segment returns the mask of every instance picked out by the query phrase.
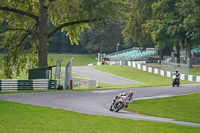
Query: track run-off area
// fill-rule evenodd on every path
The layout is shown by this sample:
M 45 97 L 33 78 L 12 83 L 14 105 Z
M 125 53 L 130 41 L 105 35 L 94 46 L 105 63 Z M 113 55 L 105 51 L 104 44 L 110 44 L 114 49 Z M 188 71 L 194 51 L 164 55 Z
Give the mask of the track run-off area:
M 183 85 L 179 87 L 174 87 L 174 88 L 170 86 L 159 87 L 139 88 L 128 89 L 108 90 L 86 91 L 76 91 L 54 92 L 32 93 L 14 94 L 10 94 L 0 95 L 0 100 L 12 101 L 21 103 L 26 104 L 36 105 L 61 109 L 73 111 L 81 113 L 96 115 L 112 116 L 115 117 L 132 119 L 137 120 L 141 120 L 161 122 L 165 122 L 183 125 L 192 126 L 200 126 L 200 123 L 195 123 L 176 121 L 172 119 L 148 116 L 143 115 L 134 113 L 135 112 L 130 112 L 122 110 L 117 113 L 109 111 L 109 107 L 114 96 L 115 96 L 119 93 L 126 92 L 130 90 L 134 91 L 134 99 L 132 100 L 148 99 L 165 97 L 169 97 L 193 93 L 200 92 L 199 84 L 192 84 L 190 85 Z
M 185 84 L 178 87 L 167 86 L 157 87 L 134 88 L 126 89 L 103 90 L 87 91 L 64 91 L 52 92 L 30 93 L 8 94 L 0 95 L 0 100 L 12 101 L 25 104 L 37 105 L 42 106 L 73 111 L 81 113 L 96 115 L 110 116 L 138 120 L 142 120 L 160 122 L 164 122 L 182 125 L 191 126 L 196 126 L 200 127 L 200 123 L 185 122 L 173 120 L 173 119 L 164 118 L 149 116 L 144 115 L 122 110 L 117 113 L 109 111 L 109 107 L 113 98 L 120 93 L 127 92 L 131 90 L 134 91 L 134 96 L 133 100 L 149 99 L 166 97 L 170 97 L 200 92 L 200 84 Z

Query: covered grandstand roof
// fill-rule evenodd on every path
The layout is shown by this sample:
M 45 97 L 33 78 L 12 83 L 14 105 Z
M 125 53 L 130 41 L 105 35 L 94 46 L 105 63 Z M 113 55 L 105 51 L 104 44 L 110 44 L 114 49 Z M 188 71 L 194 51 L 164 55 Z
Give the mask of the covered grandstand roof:
M 130 60 L 141 59 L 146 57 L 153 56 L 157 55 L 157 50 L 156 52 L 155 48 L 147 48 L 146 50 L 142 50 L 141 47 L 133 47 L 133 48 L 121 51 L 107 55 L 106 54 L 106 58 L 110 58 L 110 60 Z

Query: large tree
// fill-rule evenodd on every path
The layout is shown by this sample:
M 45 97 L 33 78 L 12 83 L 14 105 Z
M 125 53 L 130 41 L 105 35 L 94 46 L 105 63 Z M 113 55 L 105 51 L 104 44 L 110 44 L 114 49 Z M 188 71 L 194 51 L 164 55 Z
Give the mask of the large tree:
M 153 15 L 151 19 L 147 21 L 146 26 L 147 31 L 151 33 L 152 38 L 157 45 L 158 47 L 163 48 L 171 46 L 169 45 L 174 45 L 176 51 L 177 61 L 179 64 L 180 60 L 180 48 L 181 46 L 186 48 L 188 61 L 190 61 L 191 53 L 191 47 L 194 42 L 196 36 L 193 34 L 195 33 L 199 34 L 195 28 L 199 29 L 197 25 L 199 21 L 195 18 L 199 18 L 197 11 L 199 6 L 195 5 L 197 3 L 189 1 L 186 2 L 182 0 L 175 1 L 173 0 L 158 0 L 158 1 L 152 4 L 152 7 Z M 191 9 L 192 7 L 194 10 L 192 13 Z M 194 26 L 193 29 L 189 28 L 191 25 L 191 27 Z M 186 24 L 190 23 L 190 26 Z M 188 3 L 193 3 L 191 5 Z M 186 3 L 189 4 L 189 5 L 186 5 Z M 193 16 L 194 17 L 189 17 L 189 16 Z M 194 22 L 193 25 L 191 22 Z M 197 13 L 193 13 L 195 11 Z M 187 63 L 190 64 L 190 62 Z
M 156 1 L 157 0 L 132 0 L 131 2 L 130 13 L 128 13 L 128 20 L 124 29 L 123 32 L 122 32 L 125 38 L 125 43 L 128 39 L 129 42 L 132 38 L 132 42 L 134 42 L 138 44 L 140 46 L 144 47 L 148 47 L 153 46 L 153 41 L 152 43 L 151 37 L 149 33 L 145 32 L 144 25 L 146 22 L 146 20 L 151 19 L 152 15 L 152 11 L 151 7 L 152 3 Z
M 178 32 L 180 31 L 179 24 L 181 21 L 180 19 L 179 21 L 179 16 L 177 16 L 177 12 L 175 9 L 175 2 L 172 0 L 158 0 L 158 1 L 153 3 L 152 6 L 152 17 L 148 20 L 146 21 L 145 26 L 145 30 L 146 32 L 151 34 L 151 37 L 153 41 L 156 45 L 154 46 L 157 47 L 159 49 L 160 53 L 160 60 L 164 59 L 163 58 L 163 50 L 168 47 L 173 47 L 175 44 L 177 53 L 176 55 L 179 57 L 180 55 L 179 48 L 180 50 L 179 43 L 180 40 Z
M 121 16 L 123 11 L 126 0 L 0 0 L 0 25 L 5 22 L 7 26 L 0 26 L 0 36 L 3 40 L 0 47 L 6 49 L 8 53 L 1 61 L 1 65 L 2 71 L 1 77 L 6 78 L 12 78 L 13 73 L 11 69 L 15 68 L 17 72 L 17 76 L 25 67 L 31 67 L 36 66 L 37 62 L 36 58 L 33 54 L 38 53 L 38 60 L 39 58 L 38 66 L 40 67 L 47 66 L 47 53 L 48 55 L 47 45 L 48 39 L 52 36 L 59 30 L 63 31 L 67 31 L 67 37 L 68 35 L 72 44 L 78 44 L 79 34 L 91 23 L 101 24 L 105 24 L 110 18 L 117 18 Z M 47 20 L 50 20 L 54 27 L 48 25 Z M 29 39 L 29 44 L 25 43 Z M 28 57 L 27 54 L 31 54 Z
M 180 15 L 183 17 L 184 17 L 183 26 L 187 31 L 187 36 L 191 38 L 193 40 L 199 40 L 200 38 L 200 1 L 198 0 L 179 0 L 176 5 L 177 5 L 178 10 Z
M 182 26 L 186 31 L 186 38 L 185 43 L 187 50 L 187 56 L 190 61 L 191 55 L 191 47 L 196 44 L 199 45 L 200 37 L 200 1 L 196 0 L 179 0 L 176 5 L 178 5 L 177 6 L 180 16 L 182 16 L 182 18 L 184 18 Z M 189 61 L 190 65 L 192 64 Z

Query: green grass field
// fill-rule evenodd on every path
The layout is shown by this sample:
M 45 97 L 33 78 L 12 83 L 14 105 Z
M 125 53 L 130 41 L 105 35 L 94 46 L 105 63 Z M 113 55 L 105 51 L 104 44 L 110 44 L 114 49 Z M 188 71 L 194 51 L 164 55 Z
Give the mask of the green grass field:
M 152 116 L 157 116 L 161 117 L 170 118 L 181 121 L 185 121 L 192 122 L 200 123 L 200 93 L 194 93 L 196 94 L 192 94 L 174 97 L 167 98 L 163 98 L 146 100 L 141 100 L 132 102 L 126 110 L 133 111 L 135 112 L 137 109 L 140 114 L 144 114 Z
M 0 131 L 3 131 L 3 133 L 20 132 L 21 133 L 26 132 L 40 132 L 44 133 L 48 132 L 79 133 L 126 133 L 131 132 L 144 133 L 148 132 L 153 133 L 160 133 L 164 132 L 171 133 L 199 133 L 200 127 L 195 127 L 183 126 L 174 124 L 143 121 L 138 121 L 127 119 L 123 119 L 111 117 L 82 114 L 64 110 L 22 104 L 11 102 L 4 101 L 0 101 Z M 132 111 L 136 111 L 138 109 L 139 113 L 164 117 L 185 121 L 199 122 L 200 116 L 199 117 L 200 111 L 199 94 L 193 94 L 193 95 L 169 98 L 164 99 L 146 100 L 136 101 L 130 104 L 128 110 Z M 162 76 L 149 73 L 130 67 L 126 66 L 94 66 L 95 69 L 110 73 L 115 75 L 134 80 L 145 83 L 144 84 L 130 85 L 113 85 L 99 82 L 100 89 L 106 89 L 129 88 L 138 87 L 161 86 L 171 85 L 171 78 L 164 77 Z M 82 55 L 76 55 L 72 65 L 77 66 L 84 66 L 90 63 L 95 62 L 95 55 L 85 55 L 85 57 Z M 50 65 L 55 65 L 56 58 L 61 58 L 65 59 L 63 66 L 73 55 L 55 55 L 49 55 L 49 59 Z M 42 92 L 40 91 L 20 91 L 24 93 L 29 92 Z M 181 81 L 181 83 L 193 83 L 186 81 Z M 86 58 L 81 60 L 75 58 Z M 0 94 L 4 94 L 7 92 L 0 92 Z M 78 76 L 80 75 L 73 74 L 73 76 Z M 188 113 L 189 115 L 185 117 Z M 89 90 L 93 88 L 89 88 Z
M 62 66 L 66 66 L 66 65 L 70 60 L 73 56 L 74 58 L 74 59 L 72 63 L 73 66 L 88 66 L 88 64 L 92 63 L 97 62 L 96 57 L 97 59 L 97 54 L 79 54 L 81 55 L 77 54 L 49 54 L 48 57 L 48 65 L 56 65 L 56 60 L 60 58 L 61 59 L 63 59 Z
M 166 77 L 150 73 L 139 70 L 132 67 L 126 66 L 94 66 L 93 68 L 97 69 L 98 70 L 110 73 L 114 75 L 115 75 L 129 79 L 137 81 L 144 83 L 145 84 L 141 84 L 123 85 L 113 85 L 103 83 L 99 85 L 102 87 L 105 88 L 125 88 L 142 87 L 160 86 L 167 86 L 172 84 L 172 82 L 171 78 Z M 185 84 L 192 83 L 194 82 L 185 81 L 181 81 L 181 84 Z
M 200 127 L 192 127 L 166 123 L 161 123 L 144 121 L 140 121 L 103 116 L 90 115 L 78 113 L 73 112 L 59 109 L 54 109 L 46 107 L 35 106 L 22 104 L 18 103 L 4 101 L 0 101 L 0 115 L 1 113 L 0 122 L 0 130 L 3 133 L 62 133 L 131 133 L 135 132 L 136 133 L 166 133 L 199 133 Z
M 190 68 L 189 72 L 191 76 L 192 75 L 195 75 L 200 76 L 200 69 L 198 70 L 195 69 L 197 68 Z

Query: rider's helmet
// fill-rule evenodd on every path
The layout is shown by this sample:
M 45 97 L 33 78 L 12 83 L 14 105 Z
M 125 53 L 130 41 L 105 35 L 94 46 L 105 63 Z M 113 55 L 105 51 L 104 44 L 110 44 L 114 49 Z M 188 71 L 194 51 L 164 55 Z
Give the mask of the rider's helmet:
M 132 97 L 133 95 L 133 91 L 129 91 L 128 93 L 128 97 Z
M 176 73 L 178 73 L 178 69 L 176 69 Z

